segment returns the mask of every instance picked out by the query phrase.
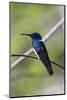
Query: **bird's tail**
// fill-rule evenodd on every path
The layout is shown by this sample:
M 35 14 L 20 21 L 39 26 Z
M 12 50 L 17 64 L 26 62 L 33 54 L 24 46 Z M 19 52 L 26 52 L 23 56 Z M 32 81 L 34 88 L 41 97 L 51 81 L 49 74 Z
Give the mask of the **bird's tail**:
M 45 62 L 42 58 L 41 60 L 42 62 L 45 66 L 50 76 L 51 75 L 52 76 L 53 75 L 53 71 L 52 66 L 49 60 L 45 59 Z
M 51 67 L 49 68 L 51 69 L 47 69 L 50 76 L 51 75 L 52 76 L 53 75 L 53 71 Z
M 47 64 L 47 60 L 45 63 L 43 62 L 45 66 L 46 67 L 49 74 L 50 75 L 52 76 L 53 75 L 53 71 L 52 66 L 49 60 Z

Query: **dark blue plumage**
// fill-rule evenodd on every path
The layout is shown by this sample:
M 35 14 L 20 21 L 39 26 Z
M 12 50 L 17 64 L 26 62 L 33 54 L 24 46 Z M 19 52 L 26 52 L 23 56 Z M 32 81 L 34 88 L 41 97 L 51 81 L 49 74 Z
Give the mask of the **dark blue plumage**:
M 42 62 L 46 67 L 49 74 L 50 75 L 54 74 L 53 73 L 52 67 L 50 61 L 47 50 L 43 42 L 40 34 L 36 32 L 35 32 L 31 34 L 23 34 L 21 35 L 26 35 L 31 37 L 32 39 L 32 46 L 40 59 Z

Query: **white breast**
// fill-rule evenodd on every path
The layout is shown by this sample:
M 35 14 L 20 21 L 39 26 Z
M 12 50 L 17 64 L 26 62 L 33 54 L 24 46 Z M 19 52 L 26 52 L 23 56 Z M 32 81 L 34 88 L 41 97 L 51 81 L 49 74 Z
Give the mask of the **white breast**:
M 33 47 L 33 50 L 39 60 L 39 56 Z

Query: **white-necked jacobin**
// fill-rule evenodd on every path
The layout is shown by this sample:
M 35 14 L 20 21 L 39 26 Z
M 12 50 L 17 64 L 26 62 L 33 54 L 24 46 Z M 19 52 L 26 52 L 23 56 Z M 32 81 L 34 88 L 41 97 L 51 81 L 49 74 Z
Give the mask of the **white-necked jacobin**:
M 32 46 L 37 56 L 42 62 L 46 67 L 49 74 L 50 75 L 54 74 L 53 73 L 53 72 L 50 60 L 48 54 L 47 50 L 42 40 L 42 38 L 40 34 L 36 32 L 35 32 L 31 34 L 22 34 L 20 35 L 25 35 L 31 37 L 32 39 Z

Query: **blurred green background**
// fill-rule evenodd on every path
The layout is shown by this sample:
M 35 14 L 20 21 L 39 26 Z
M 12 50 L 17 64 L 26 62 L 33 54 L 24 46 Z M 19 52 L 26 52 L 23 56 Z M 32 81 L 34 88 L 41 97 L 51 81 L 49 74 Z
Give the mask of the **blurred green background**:
M 31 48 L 32 44 L 31 44 L 32 42 L 30 38 L 24 36 L 20 36 L 21 33 L 25 33 L 38 32 L 40 33 L 42 37 L 45 36 L 50 29 L 64 16 L 64 6 L 54 5 L 37 4 L 21 3 L 11 2 L 10 5 L 10 23 L 11 43 L 11 54 L 24 54 L 27 50 Z M 48 75 L 47 71 L 44 65 L 39 61 L 34 59 L 26 58 L 24 60 L 19 63 L 12 69 L 10 69 L 10 95 L 11 97 L 16 96 L 29 96 L 38 95 L 59 94 L 63 94 L 64 92 L 64 70 L 58 67 L 59 66 L 52 65 L 54 73 L 54 74 L 52 77 Z M 45 43 L 50 59 L 59 64 L 63 66 L 64 66 L 64 32 L 63 27 L 60 27 L 50 39 Z M 12 63 L 19 57 L 11 57 L 11 63 Z M 31 55 L 35 56 L 34 52 L 33 52 L 29 55 Z

